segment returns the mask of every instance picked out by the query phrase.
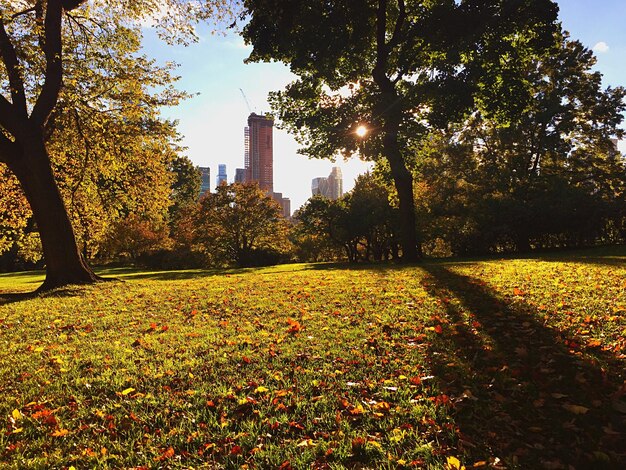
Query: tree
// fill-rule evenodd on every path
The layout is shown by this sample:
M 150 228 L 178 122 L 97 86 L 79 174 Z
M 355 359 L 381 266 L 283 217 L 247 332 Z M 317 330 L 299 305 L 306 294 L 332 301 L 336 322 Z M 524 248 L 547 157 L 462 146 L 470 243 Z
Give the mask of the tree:
M 418 151 L 416 173 L 429 189 L 425 196 L 430 214 L 431 236 L 440 236 L 453 243 L 456 253 L 505 250 L 526 251 L 532 247 L 578 246 L 612 238 L 608 231 L 620 224 L 626 187 L 624 180 L 625 163 L 610 140 L 623 134 L 619 126 L 623 119 L 625 90 L 621 87 L 602 89 L 600 73 L 592 71 L 595 60 L 591 51 L 561 33 L 554 47 L 540 55 L 516 63 L 517 74 L 527 82 L 531 97 L 519 107 L 511 107 L 506 112 L 508 122 L 504 124 L 482 107 L 468 119 L 449 128 L 446 132 L 434 134 Z
M 296 230 L 302 237 L 310 237 L 316 241 L 315 245 L 320 249 L 327 247 L 343 250 L 349 261 L 356 262 L 358 255 L 358 236 L 350 224 L 349 209 L 344 198 L 336 200 L 331 200 L 322 196 L 313 196 L 298 211 L 296 218 L 297 223 Z M 334 250 L 330 249 L 328 253 L 333 254 Z
M 288 240 L 289 224 L 283 217 L 281 206 L 258 187 L 257 183 L 249 184 L 223 184 L 218 186 L 215 193 L 207 193 L 199 202 L 194 212 L 190 212 L 191 223 L 182 224 L 191 229 L 192 242 L 201 247 L 213 264 L 234 263 L 239 266 L 249 266 L 271 264 L 276 264 L 280 258 L 288 253 L 291 247 Z
M 271 95 L 272 105 L 284 126 L 296 134 L 305 147 L 301 152 L 312 157 L 331 158 L 338 151 L 348 156 L 358 151 L 365 159 L 384 160 L 388 163 L 398 195 L 403 259 L 414 262 L 418 257 L 418 251 L 412 177 L 406 163 L 411 157 L 409 148 L 434 128 L 444 127 L 472 107 L 474 97 L 483 89 L 497 90 L 500 99 L 514 102 L 523 101 L 524 84 L 507 71 L 508 51 L 521 42 L 528 50 L 541 49 L 553 41 L 557 6 L 551 0 L 472 0 L 452 1 L 370 0 L 362 2 L 307 0 L 284 2 L 280 0 L 244 0 L 244 8 L 250 19 L 242 34 L 254 47 L 249 61 L 278 60 L 287 63 L 299 78 L 284 91 Z M 360 125 L 369 129 L 369 138 L 363 139 L 355 132 Z
M 53 130 L 53 114 L 63 88 L 64 66 L 71 59 L 79 65 L 83 57 L 93 53 L 91 41 L 100 30 L 111 24 L 118 26 L 130 21 L 157 14 L 160 7 L 171 8 L 161 21 L 164 32 L 175 31 L 192 34 L 189 24 L 192 19 L 206 18 L 209 14 L 224 10 L 226 1 L 200 3 L 169 0 L 164 4 L 151 0 L 132 2 L 96 2 L 79 10 L 86 0 L 17 0 L 0 5 L 0 56 L 4 69 L 0 71 L 3 92 L 0 98 L 0 163 L 5 163 L 19 181 L 24 194 L 29 203 L 40 234 L 46 263 L 46 280 L 40 289 L 47 289 L 71 283 L 88 283 L 100 280 L 87 265 L 79 250 L 74 231 L 54 175 L 47 141 Z M 71 51 L 64 48 L 64 41 L 70 36 L 78 41 Z M 100 56 L 107 56 L 106 45 L 93 41 L 100 48 Z
M 172 205 L 170 208 L 170 220 L 174 223 L 184 209 L 196 203 L 200 194 L 201 186 L 201 174 L 198 168 L 187 157 L 181 156 L 176 156 L 170 165 L 170 169 L 174 175 L 174 180 L 172 184 Z
M 398 223 L 397 208 L 391 205 L 392 192 L 384 183 L 371 173 L 367 173 L 356 178 L 354 189 L 346 197 L 346 203 L 348 207 L 349 223 L 359 237 L 359 242 L 365 249 L 365 259 L 369 261 L 372 256 L 376 261 L 381 261 L 389 256 L 397 257 Z

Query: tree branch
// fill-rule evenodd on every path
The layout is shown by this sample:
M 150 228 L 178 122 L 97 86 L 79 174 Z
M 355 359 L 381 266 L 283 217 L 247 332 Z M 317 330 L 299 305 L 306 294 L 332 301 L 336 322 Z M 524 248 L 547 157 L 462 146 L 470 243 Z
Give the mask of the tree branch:
M 35 11 L 35 7 L 30 7 L 30 8 L 14 13 L 11 17 L 11 22 L 19 17 Z
M 57 102 L 62 84 L 62 46 L 61 29 L 63 8 L 60 0 L 48 0 L 44 24 L 44 29 L 45 41 L 43 48 L 45 53 L 46 61 L 45 81 L 40 94 L 33 109 L 30 120 L 36 125 L 41 126 L 44 125 Z
M 406 8 L 404 0 L 398 0 L 399 15 L 397 19 L 392 37 L 388 46 L 392 49 L 400 43 L 404 25 L 407 17 L 406 12 Z
M 376 49 L 377 51 L 375 68 L 385 70 L 386 66 L 388 50 L 387 52 L 386 36 L 387 8 L 387 0 L 379 0 L 376 15 L 377 20 L 376 23 Z
M 15 49 L 7 32 L 4 24 L 0 19 L 0 53 L 8 75 L 11 97 L 13 104 L 13 112 L 18 113 L 25 117 L 27 116 L 27 110 L 26 101 L 23 78 L 21 76 L 19 63 Z

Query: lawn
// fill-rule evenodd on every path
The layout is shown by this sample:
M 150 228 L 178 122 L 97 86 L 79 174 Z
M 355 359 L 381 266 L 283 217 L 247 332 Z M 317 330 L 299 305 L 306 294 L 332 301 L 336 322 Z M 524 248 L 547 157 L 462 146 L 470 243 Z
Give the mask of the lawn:
M 626 248 L 605 252 L 585 252 L 531 259 L 483 260 L 459 262 L 427 262 L 414 266 L 285 265 L 260 270 L 148 272 L 127 269 L 107 271 L 121 281 L 61 290 L 45 296 L 15 295 L 33 290 L 42 279 L 39 273 L 0 274 L 0 299 L 0 468 L 15 468 L 417 468 L 624 468 L 626 464 L 626 319 Z

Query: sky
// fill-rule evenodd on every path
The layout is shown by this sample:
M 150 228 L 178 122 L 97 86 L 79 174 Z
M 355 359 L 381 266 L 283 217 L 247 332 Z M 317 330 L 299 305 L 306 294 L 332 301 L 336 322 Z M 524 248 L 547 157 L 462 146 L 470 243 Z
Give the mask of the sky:
M 198 31 L 200 38 L 199 42 L 188 46 L 168 46 L 158 39 L 151 29 L 144 30 L 144 49 L 147 55 L 161 62 L 174 61 L 180 65 L 176 73 L 182 77 L 176 87 L 197 95 L 176 107 L 163 109 L 164 117 L 179 120 L 178 130 L 183 137 L 183 145 L 187 147 L 186 154 L 196 165 L 211 167 L 211 177 L 215 183 L 218 164 L 227 164 L 228 182 L 234 180 L 235 168 L 243 168 L 244 150 L 244 129 L 250 112 L 240 90 L 244 91 L 252 111 L 259 114 L 271 111 L 266 99 L 269 92 L 281 89 L 295 78 L 284 64 L 278 63 L 265 63 L 243 64 L 251 50 L 239 36 L 212 34 L 207 27 L 200 27 Z M 587 47 L 594 50 L 597 60 L 596 69 L 603 73 L 605 86 L 626 85 L 626 0 L 558 0 L 560 20 L 573 39 L 579 40 Z M 353 188 L 355 176 L 369 169 L 372 165 L 353 158 L 346 162 L 341 158 L 335 163 L 325 159 L 311 160 L 297 153 L 298 145 L 292 136 L 282 130 L 274 129 L 274 190 L 291 199 L 292 212 L 301 206 L 311 195 L 311 179 L 320 176 L 328 176 L 333 166 L 339 166 L 343 173 L 345 192 Z M 626 153 L 626 141 L 620 143 L 620 150 Z

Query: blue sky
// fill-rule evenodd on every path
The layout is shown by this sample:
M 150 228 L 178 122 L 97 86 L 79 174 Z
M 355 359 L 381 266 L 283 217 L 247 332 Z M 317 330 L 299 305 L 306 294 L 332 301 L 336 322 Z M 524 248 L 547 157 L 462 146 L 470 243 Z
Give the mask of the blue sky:
M 145 30 L 145 50 L 148 55 L 162 61 L 171 60 L 181 65 L 177 73 L 182 77 L 177 86 L 187 91 L 200 94 L 177 107 L 164 110 L 164 116 L 179 120 L 179 131 L 184 137 L 183 144 L 188 147 L 187 154 L 196 165 L 210 166 L 214 181 L 219 163 L 227 164 L 229 182 L 233 179 L 235 168 L 243 166 L 243 131 L 249 112 L 239 89 L 243 89 L 253 110 L 258 113 L 269 111 L 266 99 L 269 91 L 281 89 L 294 78 L 285 66 L 279 63 L 263 64 L 243 64 L 250 51 L 239 37 L 214 35 L 202 26 L 199 30 L 201 38 L 198 43 L 188 46 L 167 46 L 157 39 L 152 31 Z M 572 38 L 580 40 L 585 46 L 594 49 L 598 62 L 596 68 L 603 73 L 605 86 L 626 85 L 626 0 L 559 0 L 560 18 L 564 28 L 570 32 Z M 297 144 L 288 133 L 274 129 L 274 188 L 292 200 L 292 210 L 296 209 L 310 197 L 311 178 L 328 175 L 334 164 L 327 160 L 310 160 L 297 154 Z M 356 175 L 365 171 L 369 165 L 354 158 L 348 162 L 338 161 L 344 175 L 344 189 L 351 189 Z M 621 142 L 620 149 L 626 153 L 626 142 Z

